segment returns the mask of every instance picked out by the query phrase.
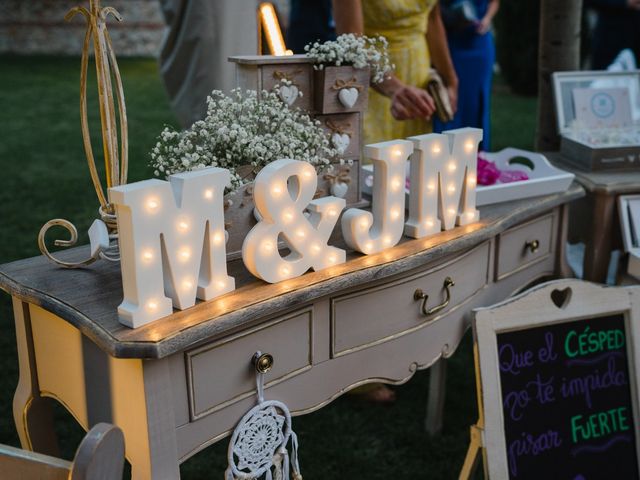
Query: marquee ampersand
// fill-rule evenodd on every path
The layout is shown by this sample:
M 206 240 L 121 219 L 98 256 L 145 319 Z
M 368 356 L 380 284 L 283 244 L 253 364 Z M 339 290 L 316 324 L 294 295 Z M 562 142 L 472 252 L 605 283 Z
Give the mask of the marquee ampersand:
M 345 262 L 346 257 L 345 250 L 327 245 L 329 238 L 346 203 L 344 199 L 330 196 L 312 200 L 317 188 L 317 175 L 313 166 L 306 162 L 287 159 L 282 159 L 271 163 L 262 169 L 255 178 L 254 193 L 254 203 L 260 219 L 244 240 L 242 251 L 243 262 L 252 274 L 270 283 L 274 283 L 302 275 L 310 268 L 316 271 Z M 290 251 L 284 258 L 278 250 L 278 240 L 283 239 Z

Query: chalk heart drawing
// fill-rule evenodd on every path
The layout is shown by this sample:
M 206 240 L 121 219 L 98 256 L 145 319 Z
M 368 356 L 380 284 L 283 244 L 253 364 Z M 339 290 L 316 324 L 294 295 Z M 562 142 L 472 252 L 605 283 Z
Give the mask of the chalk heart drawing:
M 339 100 L 344 107 L 348 108 L 352 108 L 358 100 L 359 93 L 357 89 L 353 87 L 349 88 L 343 88 L 339 90 L 338 96 Z
M 280 97 L 287 105 L 291 106 L 295 102 L 299 95 L 299 88 L 295 85 L 280 85 L 278 92 Z
M 346 151 L 350 144 L 350 136 L 345 133 L 336 133 L 338 132 L 332 134 L 331 138 L 331 142 L 333 146 L 340 155 L 343 155 Z
M 343 198 L 345 197 L 348 191 L 349 186 L 346 182 L 337 181 L 332 184 L 331 189 L 331 194 L 336 197 Z

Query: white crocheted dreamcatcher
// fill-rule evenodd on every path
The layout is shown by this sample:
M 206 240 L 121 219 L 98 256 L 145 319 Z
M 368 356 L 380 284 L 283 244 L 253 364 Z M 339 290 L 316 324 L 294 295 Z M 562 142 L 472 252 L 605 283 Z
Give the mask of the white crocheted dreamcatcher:
M 302 480 L 297 456 L 298 444 L 297 437 L 291 427 L 291 416 L 288 408 L 284 403 L 272 400 L 264 401 L 264 374 L 256 370 L 256 377 L 258 404 L 245 414 L 236 427 L 232 435 L 228 449 L 228 466 L 226 473 L 225 480 L 259 480 L 264 474 L 264 480 Z M 291 438 L 292 448 L 291 459 L 287 450 L 287 446 Z M 261 356 L 259 351 L 255 357 Z

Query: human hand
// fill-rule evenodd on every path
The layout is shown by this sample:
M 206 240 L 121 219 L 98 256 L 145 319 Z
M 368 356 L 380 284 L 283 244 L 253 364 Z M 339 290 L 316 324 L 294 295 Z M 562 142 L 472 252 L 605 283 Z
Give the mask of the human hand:
M 426 90 L 416 87 L 408 85 L 402 85 L 394 92 L 391 98 L 391 113 L 396 120 L 403 120 L 423 118 L 430 120 L 436 109 L 435 103 L 433 99 Z
M 627 0 L 627 6 L 632 9 L 639 10 L 640 10 L 640 0 Z
M 490 29 L 491 25 L 491 19 L 486 16 L 485 16 L 478 22 L 476 27 L 476 31 L 478 34 L 483 35 L 487 33 Z M 631 1 L 640 1 L 640 0 L 628 0 Z

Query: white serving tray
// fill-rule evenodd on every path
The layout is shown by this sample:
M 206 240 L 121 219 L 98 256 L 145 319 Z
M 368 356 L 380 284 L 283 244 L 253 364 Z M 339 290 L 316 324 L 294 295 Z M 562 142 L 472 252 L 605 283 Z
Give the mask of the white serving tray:
M 517 170 L 524 171 L 529 176 L 528 180 L 506 183 L 499 183 L 488 186 L 477 185 L 476 196 L 476 205 L 479 206 L 550 194 L 566 190 L 573 180 L 574 174 L 567 172 L 555 167 L 541 154 L 514 148 L 507 148 L 497 152 L 484 154 L 486 159 L 495 163 L 500 170 Z M 362 167 L 363 173 L 363 193 L 371 195 L 372 186 L 373 182 L 366 179 L 373 174 L 373 166 L 369 164 Z M 529 159 L 528 165 L 513 161 L 519 158 Z M 409 206 L 409 190 L 406 188 L 406 206 Z M 407 177 L 409 168 L 409 162 L 407 162 Z

